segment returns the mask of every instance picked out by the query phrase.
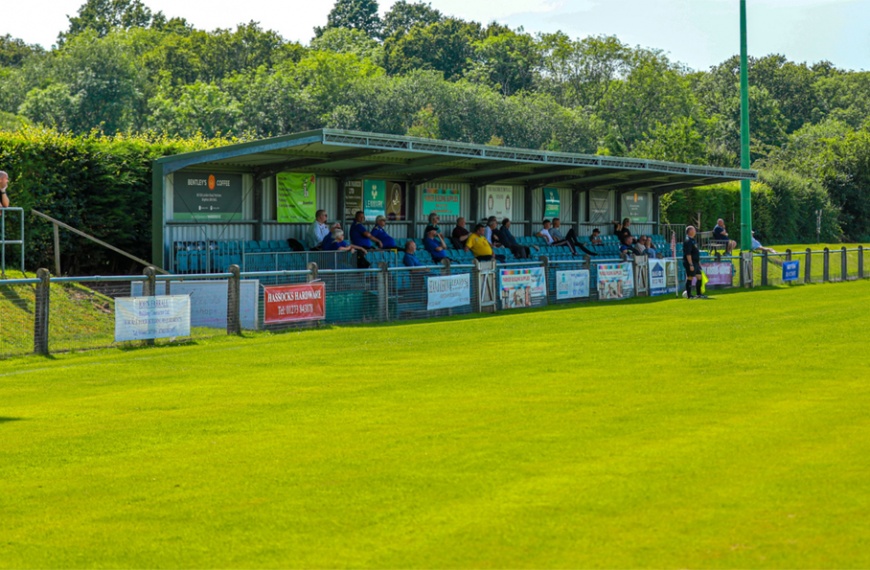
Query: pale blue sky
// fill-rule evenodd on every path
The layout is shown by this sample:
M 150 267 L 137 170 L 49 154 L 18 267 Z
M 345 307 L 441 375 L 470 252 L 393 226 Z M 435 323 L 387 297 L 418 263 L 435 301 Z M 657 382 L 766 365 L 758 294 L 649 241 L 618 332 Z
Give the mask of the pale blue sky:
M 486 23 L 493 20 L 534 33 L 560 30 L 575 38 L 604 34 L 617 36 L 626 44 L 662 49 L 673 59 L 696 69 L 707 69 L 739 51 L 739 0 L 431 0 L 431 5 L 447 14 Z M 812 63 L 827 59 L 841 69 L 870 70 L 870 0 L 747 0 L 749 15 L 749 52 L 756 57 L 779 52 L 793 61 Z M 309 43 L 314 25 L 323 25 L 335 0 L 143 0 L 153 11 L 162 10 L 168 17 L 182 16 L 200 29 L 230 28 L 241 22 L 259 21 L 263 27 L 277 30 L 284 38 Z M 0 32 L 49 47 L 68 25 L 67 15 L 74 15 L 85 0 L 27 0 L 15 3 L 12 10 L 4 10 Z M 387 10 L 394 0 L 380 0 L 381 11 Z

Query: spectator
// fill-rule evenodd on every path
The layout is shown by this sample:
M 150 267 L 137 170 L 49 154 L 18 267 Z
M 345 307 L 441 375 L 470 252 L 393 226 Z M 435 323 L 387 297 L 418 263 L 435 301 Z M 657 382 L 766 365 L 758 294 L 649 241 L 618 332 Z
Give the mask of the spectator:
M 752 231 L 751 244 L 751 251 L 761 251 L 765 252 L 769 254 L 777 254 L 776 250 L 772 248 L 763 246 L 755 237 L 755 233 L 756 232 Z
M 417 267 L 423 265 L 415 255 L 416 249 L 416 243 L 412 240 L 408 240 L 405 244 L 404 250 L 403 265 L 407 267 Z
M 8 174 L 4 171 L 0 171 L 0 207 L 5 208 L 9 207 L 10 203 L 7 193 L 8 179 Z
M 631 232 L 629 228 L 631 222 L 630 218 L 625 217 L 621 223 L 617 221 L 613 221 L 612 223 L 614 226 L 614 232 L 617 237 L 618 241 L 622 244 L 625 240 L 624 241 L 625 236 L 631 237 Z M 632 243 L 635 241 L 632 237 Z
M 434 262 L 439 263 L 447 257 L 446 252 L 447 248 L 443 238 L 437 233 L 437 229 L 433 226 L 429 226 L 426 236 L 423 239 L 423 245 L 425 250 L 430 253 Z
M 456 227 L 452 230 L 451 241 L 454 249 L 463 249 L 465 246 L 465 242 L 471 233 L 466 226 L 466 219 L 462 217 L 457 218 Z
M 713 242 L 720 246 L 725 248 L 726 255 L 730 255 L 731 251 L 737 246 L 736 241 L 730 239 L 726 229 L 724 220 L 720 218 L 717 220 L 717 224 L 713 231 Z
M 428 217 L 428 224 L 424 230 L 424 238 L 429 234 L 430 229 L 435 229 L 437 236 L 443 240 L 443 236 L 439 224 L 440 220 L 440 216 L 435 213 L 430 213 Z
M 363 211 L 357 211 L 355 214 L 355 220 L 350 230 L 351 244 L 367 249 L 366 250 L 375 248 L 374 244 L 378 244 L 378 247 L 382 247 L 382 242 L 371 234 L 364 225 L 365 215 Z
M 504 218 L 499 232 L 503 245 L 511 250 L 514 256 L 519 259 L 526 259 L 530 257 L 530 247 L 519 245 L 515 238 L 510 231 L 511 222 L 508 218 Z
M 482 223 L 478 223 L 475 228 L 475 232 L 466 240 L 466 250 L 471 251 L 477 260 L 482 261 L 489 261 L 493 259 L 493 250 L 485 235 L 486 225 Z
M 645 255 L 652 259 L 656 259 L 660 257 L 651 238 L 649 235 L 646 239 L 646 246 Z
M 487 226 L 485 232 L 485 236 L 493 248 L 503 247 L 503 246 L 498 229 L 497 219 L 493 216 L 487 220 Z
M 641 235 L 637 240 L 634 245 L 635 255 L 645 255 L 646 246 L 646 242 L 647 236 Z
M 344 240 L 344 231 L 337 227 L 324 241 L 323 251 L 336 251 L 340 252 L 351 251 L 355 252 L 357 261 L 357 268 L 364 269 L 370 267 L 370 263 L 366 258 L 366 248 L 352 244 Z
M 386 217 L 380 214 L 376 219 L 375 225 L 371 231 L 372 236 L 379 240 L 383 249 L 397 249 L 396 243 L 393 237 L 388 234 L 385 228 L 386 222 Z
M 316 211 L 315 220 L 308 229 L 306 236 L 307 244 L 311 250 L 318 250 L 322 249 L 324 239 L 330 234 L 330 228 L 327 224 L 327 212 L 321 209 Z
M 638 251 L 634 247 L 632 236 L 626 235 L 619 249 L 620 253 L 625 256 L 630 255 L 639 255 Z
M 567 234 L 563 237 L 561 229 L 561 223 L 559 218 L 553 218 L 551 225 L 550 232 L 551 237 L 557 242 L 566 241 L 574 247 L 579 247 L 582 251 L 591 256 L 596 256 L 597 254 L 587 248 L 579 241 L 573 228 L 569 230 Z
M 590 245 L 595 246 L 599 246 L 603 245 L 602 239 L 600 237 L 600 228 L 594 228 L 589 238 Z
M 548 219 L 544 219 L 542 223 L 543 229 L 536 234 L 541 237 L 542 237 L 547 241 L 547 245 L 556 246 L 567 246 L 573 255 L 576 255 L 576 251 L 571 243 L 565 239 L 556 240 L 552 234 L 551 221 Z M 561 232 L 559 232 L 559 236 L 561 237 Z

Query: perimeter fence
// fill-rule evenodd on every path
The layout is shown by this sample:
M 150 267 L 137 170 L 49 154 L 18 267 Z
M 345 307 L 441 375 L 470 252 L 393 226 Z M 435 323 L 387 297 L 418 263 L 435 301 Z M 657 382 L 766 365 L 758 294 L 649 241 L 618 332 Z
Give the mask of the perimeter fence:
M 117 346 L 124 347 L 198 340 L 256 330 L 276 331 L 333 324 L 390 322 L 581 302 L 612 301 L 641 296 L 680 295 L 686 280 L 678 259 L 608 258 L 600 257 L 551 260 L 547 257 L 508 263 L 471 261 L 409 268 L 395 265 L 394 259 L 366 269 L 320 268 L 315 262 L 300 270 L 242 272 L 235 264 L 226 273 L 170 275 L 158 275 L 152 267 L 139 276 L 52 277 L 44 268 L 33 276 L 0 280 L 0 359 L 32 353 L 45 354 Z M 708 289 L 831 282 L 868 278 L 867 251 L 863 248 L 807 251 L 743 256 L 704 256 L 701 264 L 709 278 Z M 160 315 L 148 303 L 140 317 L 121 317 L 121 306 L 135 299 L 184 299 L 188 304 L 189 327 L 178 333 L 161 333 Z M 157 333 L 142 340 L 126 340 L 137 326 L 145 326 L 143 335 Z

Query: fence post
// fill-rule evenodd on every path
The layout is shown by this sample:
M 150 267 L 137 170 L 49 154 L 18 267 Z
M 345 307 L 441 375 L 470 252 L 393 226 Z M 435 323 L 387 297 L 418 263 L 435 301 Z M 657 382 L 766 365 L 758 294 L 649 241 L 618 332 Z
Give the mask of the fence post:
M 808 284 L 812 282 L 812 274 L 811 270 L 812 260 L 812 250 L 808 247 L 806 250 L 805 276 L 804 282 Z
M 792 261 L 792 250 L 790 249 L 786 249 L 786 261 Z
M 378 313 L 380 317 L 380 320 L 387 322 L 390 320 L 389 313 L 389 286 L 388 263 L 384 262 L 380 262 L 378 265 L 379 271 L 377 275 L 378 299 Z
M 472 296 L 471 300 L 472 306 L 472 311 L 476 313 L 481 313 L 481 301 L 480 278 L 480 261 L 475 258 L 472 262 L 471 280 L 472 284 Z
M 53 239 L 55 259 L 55 264 L 56 276 L 61 276 L 61 255 L 60 248 L 59 227 L 57 224 L 53 224 Z
M 848 272 L 847 253 L 847 249 L 844 245 L 841 250 L 841 277 L 844 282 L 848 280 Z
M 318 265 L 314 262 L 309 262 L 307 266 L 309 273 L 307 280 L 310 283 L 318 280 Z
M 547 305 L 551 304 L 550 299 L 550 287 L 551 283 L 555 283 L 555 280 L 550 278 L 550 262 L 547 256 L 542 256 L 540 260 L 544 274 L 545 280 L 545 296 L 544 294 L 545 304 Z
M 754 270 L 753 263 L 753 254 L 750 252 L 741 252 L 741 259 L 740 286 L 743 288 L 751 288 L 753 285 L 753 274 Z
M 143 296 L 148 297 L 152 297 L 156 295 L 156 272 L 154 266 L 148 266 L 143 270 L 143 274 L 148 278 L 143 283 Z M 155 339 L 147 339 L 143 342 L 147 345 L 155 345 Z
M 858 275 L 859 279 L 864 279 L 864 253 L 863 246 L 859 244 L 858 248 Z
M 50 271 L 44 268 L 37 269 L 37 278 L 41 281 L 36 285 L 35 300 L 34 339 L 34 353 L 45 356 L 49 355 L 49 331 L 50 287 Z
M 240 267 L 233 263 L 229 268 L 229 272 L 231 276 L 228 280 L 227 319 L 227 335 L 237 335 L 241 334 L 240 311 Z
M 768 275 L 769 263 L 768 252 L 764 251 L 762 253 L 761 280 L 761 285 L 766 286 L 769 284 Z
M 830 251 L 828 247 L 824 247 L 823 264 L 823 282 L 829 282 L 830 278 Z

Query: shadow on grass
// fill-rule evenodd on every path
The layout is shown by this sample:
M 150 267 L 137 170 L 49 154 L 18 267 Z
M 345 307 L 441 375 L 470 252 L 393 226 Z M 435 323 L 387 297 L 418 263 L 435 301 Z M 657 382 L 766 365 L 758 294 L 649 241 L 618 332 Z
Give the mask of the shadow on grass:
M 23 298 L 15 291 L 13 287 L 7 286 L 2 286 L 2 282 L 0 282 L 0 295 L 7 301 L 15 304 L 16 307 L 28 314 L 33 314 L 33 310 L 29 308 L 27 300 Z M 31 288 L 35 291 L 35 285 L 24 285 Z
M 0 424 L 8 423 L 10 422 L 23 421 L 24 419 L 25 418 L 13 417 L 8 417 L 0 416 Z

